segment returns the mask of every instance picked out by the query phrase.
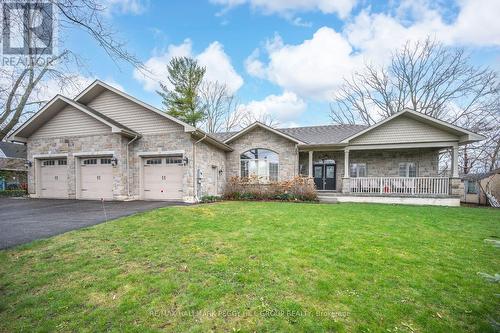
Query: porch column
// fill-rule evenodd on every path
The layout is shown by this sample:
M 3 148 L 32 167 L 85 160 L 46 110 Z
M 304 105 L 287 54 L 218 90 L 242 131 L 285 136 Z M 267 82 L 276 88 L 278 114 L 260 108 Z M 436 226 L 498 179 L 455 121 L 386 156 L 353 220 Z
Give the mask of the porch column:
M 452 178 L 457 178 L 459 177 L 458 166 L 458 144 L 455 144 L 452 148 Z
M 344 178 L 349 178 L 349 150 L 346 149 L 344 152 Z
M 311 179 L 313 176 L 313 151 L 309 151 L 308 169 L 308 175 Z
M 452 196 L 460 196 L 461 190 L 460 185 L 461 187 L 461 183 L 459 178 L 458 161 L 458 143 L 457 143 L 452 146 L 452 175 L 450 179 L 450 193 L 448 193 Z
M 342 179 L 342 193 L 350 193 L 350 187 L 349 168 L 350 170 L 349 163 L 349 150 L 345 148 L 344 153 L 344 175 Z

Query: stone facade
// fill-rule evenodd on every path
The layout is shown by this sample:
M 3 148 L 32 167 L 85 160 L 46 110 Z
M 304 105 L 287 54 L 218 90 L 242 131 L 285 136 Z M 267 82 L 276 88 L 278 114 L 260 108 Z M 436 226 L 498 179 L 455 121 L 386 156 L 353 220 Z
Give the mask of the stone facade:
M 350 151 L 350 163 L 366 163 L 367 167 L 367 176 L 370 177 L 384 176 L 391 177 L 399 177 L 399 163 L 406 162 L 415 162 L 417 166 L 417 177 L 425 177 L 438 176 L 439 149 L 433 148 L 435 149 L 417 149 L 395 150 Z
M 80 136 L 69 137 L 43 138 L 29 139 L 27 145 L 27 154 L 28 160 L 34 162 L 28 173 L 28 192 L 33 195 L 36 195 L 36 183 L 38 178 L 37 173 L 39 169 L 39 165 L 38 161 L 43 158 L 39 156 L 49 157 L 52 155 L 57 156 L 63 154 L 67 155 L 67 159 L 68 171 L 67 175 L 68 191 L 68 197 L 72 199 L 77 198 L 77 181 L 76 174 L 77 164 L 81 158 L 73 154 L 80 153 L 99 154 L 105 151 L 112 152 L 117 159 L 117 165 L 113 167 L 113 198 L 117 200 L 122 200 L 127 197 L 126 188 L 126 160 L 125 155 L 126 141 L 120 134 L 106 134 L 104 135 Z
M 279 169 L 278 174 L 279 180 L 284 180 L 292 178 L 298 174 L 298 151 L 295 143 L 281 136 L 259 127 L 256 128 L 246 133 L 228 144 L 235 150 L 226 154 L 227 177 L 240 176 L 240 155 L 249 150 L 255 148 L 260 148 L 272 150 L 279 155 Z
M 68 184 L 68 197 L 72 199 L 77 198 L 78 189 L 77 178 L 80 157 L 77 154 L 88 153 L 85 157 L 94 154 L 98 155 L 104 152 L 113 152 L 113 157 L 117 158 L 117 165 L 113 167 L 113 199 L 117 200 L 134 199 L 140 199 L 141 170 L 142 158 L 139 154 L 155 153 L 176 151 L 181 153 L 189 161 L 184 167 L 183 188 L 183 200 L 188 201 L 194 201 L 194 174 L 193 145 L 195 141 L 190 134 L 183 131 L 177 131 L 169 133 L 144 135 L 130 144 L 129 149 L 130 168 L 127 176 L 127 145 L 132 139 L 116 134 L 68 137 L 29 139 L 27 146 L 28 160 L 33 161 L 33 165 L 28 171 L 28 188 L 30 194 L 36 195 L 36 189 L 37 173 L 39 169 L 38 160 L 52 156 L 67 156 L 68 166 L 67 180 Z M 204 142 L 199 142 L 197 146 L 197 167 L 203 171 L 204 177 L 200 181 L 198 196 L 207 195 L 220 195 L 225 185 L 225 152 Z M 215 180 L 214 176 L 218 176 Z
M 141 181 L 140 177 L 142 161 L 142 157 L 138 154 L 180 151 L 182 155 L 188 159 L 188 164 L 183 166 L 184 170 L 183 181 L 183 198 L 187 201 L 192 200 L 194 194 L 193 189 L 193 165 L 192 159 L 193 141 L 190 134 L 183 131 L 168 132 L 170 133 L 144 135 L 140 138 L 131 144 L 130 151 L 130 159 L 131 195 L 134 198 L 140 198 L 140 187 Z
M 203 172 L 203 178 L 200 179 L 197 188 L 197 194 L 199 198 L 206 195 L 222 195 L 226 182 L 226 155 L 224 151 L 202 142 L 201 142 L 196 145 L 196 154 L 197 168 Z

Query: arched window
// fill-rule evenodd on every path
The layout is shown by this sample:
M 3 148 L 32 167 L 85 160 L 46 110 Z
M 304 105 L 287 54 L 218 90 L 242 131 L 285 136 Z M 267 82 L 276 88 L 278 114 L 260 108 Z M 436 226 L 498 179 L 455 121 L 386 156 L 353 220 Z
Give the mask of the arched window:
M 271 150 L 256 148 L 258 149 L 251 149 L 240 155 L 241 167 L 241 177 L 246 178 L 254 176 L 258 177 L 260 181 L 278 181 L 279 155 Z

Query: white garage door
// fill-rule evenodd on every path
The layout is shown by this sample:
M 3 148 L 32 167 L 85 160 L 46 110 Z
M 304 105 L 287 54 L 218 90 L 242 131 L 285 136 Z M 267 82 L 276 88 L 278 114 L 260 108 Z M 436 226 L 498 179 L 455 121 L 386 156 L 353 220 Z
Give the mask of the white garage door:
M 147 158 L 143 159 L 143 199 L 150 200 L 181 200 L 183 196 L 182 183 L 184 169 L 181 156 L 175 157 L 167 157 Z
M 80 199 L 94 199 L 98 200 L 103 199 L 113 199 L 113 168 L 111 162 L 111 158 L 105 157 L 106 158 L 98 157 L 92 157 L 90 158 L 84 158 L 80 160 L 80 175 L 81 179 L 80 186 L 81 190 L 80 195 Z
M 50 160 L 41 160 L 40 185 L 41 187 L 40 196 L 44 198 L 68 198 L 67 166 L 67 159 L 52 159 Z

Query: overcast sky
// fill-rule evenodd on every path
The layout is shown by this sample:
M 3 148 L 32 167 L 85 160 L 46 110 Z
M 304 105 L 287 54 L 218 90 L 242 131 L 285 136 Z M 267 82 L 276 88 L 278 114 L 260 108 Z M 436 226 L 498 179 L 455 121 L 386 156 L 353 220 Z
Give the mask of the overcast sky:
M 173 56 L 192 56 L 207 68 L 207 78 L 225 82 L 247 108 L 254 112 L 270 114 L 284 126 L 305 125 L 329 123 L 329 100 L 343 79 L 366 62 L 384 64 L 389 58 L 389 53 L 406 41 L 422 39 L 429 35 L 448 45 L 466 47 L 471 53 L 474 64 L 500 69 L 500 0 L 416 1 L 390 1 L 340 0 L 219 0 L 202 1 L 105 0 L 108 4 L 107 18 L 127 43 L 130 51 L 136 54 L 154 72 L 158 79 L 166 79 L 166 65 Z M 128 65 L 117 66 L 99 49 L 91 39 L 80 32 L 67 33 L 66 43 L 86 59 L 88 68 L 81 71 L 83 81 L 101 78 L 156 106 L 161 106 L 160 100 L 155 91 L 158 87 L 157 79 L 143 76 Z

